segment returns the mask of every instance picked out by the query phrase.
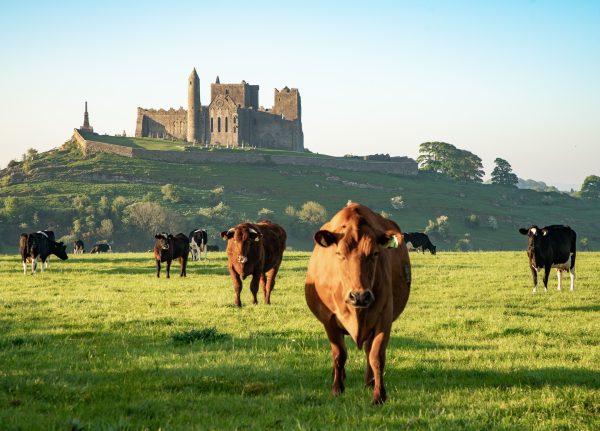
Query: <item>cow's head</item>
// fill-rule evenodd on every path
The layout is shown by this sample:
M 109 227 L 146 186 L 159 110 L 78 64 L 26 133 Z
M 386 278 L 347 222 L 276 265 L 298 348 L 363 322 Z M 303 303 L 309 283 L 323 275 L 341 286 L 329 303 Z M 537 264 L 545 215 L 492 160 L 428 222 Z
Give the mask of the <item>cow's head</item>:
M 247 223 L 243 223 L 226 231 L 221 232 L 221 236 L 223 239 L 228 241 L 228 252 L 234 260 L 234 263 L 238 263 L 242 265 L 246 264 L 252 254 L 252 249 L 258 246 L 262 239 L 262 235 L 255 226 Z
M 318 246 L 329 249 L 335 254 L 334 263 L 334 270 L 341 279 L 343 300 L 349 305 L 355 308 L 367 308 L 375 302 L 377 271 L 390 271 L 386 265 L 378 265 L 379 260 L 389 258 L 386 254 L 390 248 L 397 248 L 402 240 L 401 232 L 392 230 L 381 231 L 371 227 L 363 218 L 356 220 L 350 220 L 333 230 L 319 230 L 313 237 Z
M 541 262 L 543 250 L 543 245 L 547 239 L 548 230 L 539 227 L 534 225 L 529 228 L 520 228 L 519 231 L 522 235 L 528 236 L 528 254 L 530 258 L 532 265 L 536 265 L 536 262 Z
M 163 250 L 165 251 L 169 250 L 170 246 L 171 240 L 174 237 L 170 234 L 167 234 L 163 232 L 164 233 L 157 233 L 155 236 L 156 241 L 155 246 L 158 250 L 162 252 Z
M 432 245 L 429 250 L 430 250 L 431 254 L 434 255 L 436 254 L 436 246 L 434 245 Z
M 54 243 L 54 254 L 62 260 L 67 260 L 68 258 L 66 250 L 66 245 L 62 242 L 57 242 L 59 243 Z

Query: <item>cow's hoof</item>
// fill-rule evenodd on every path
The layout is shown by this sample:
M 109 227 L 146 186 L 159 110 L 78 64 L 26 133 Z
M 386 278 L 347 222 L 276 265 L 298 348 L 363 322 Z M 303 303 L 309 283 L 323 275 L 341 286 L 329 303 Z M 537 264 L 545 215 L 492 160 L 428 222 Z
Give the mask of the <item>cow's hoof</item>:
M 338 386 L 340 387 L 333 386 L 332 389 L 332 395 L 338 397 L 336 396 L 340 396 L 344 391 L 344 386 L 342 385 Z

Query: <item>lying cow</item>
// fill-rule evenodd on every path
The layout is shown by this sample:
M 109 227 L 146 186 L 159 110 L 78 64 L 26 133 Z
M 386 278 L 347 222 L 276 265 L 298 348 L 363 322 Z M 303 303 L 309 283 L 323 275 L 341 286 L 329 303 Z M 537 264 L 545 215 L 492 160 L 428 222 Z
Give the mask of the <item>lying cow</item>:
M 432 244 L 429 238 L 426 234 L 418 232 L 412 232 L 408 233 L 404 233 L 403 236 L 408 250 L 413 250 L 420 251 L 423 253 L 428 249 L 432 255 L 436 255 L 436 246 Z
M 257 304 L 257 294 L 259 287 L 259 280 L 263 291 L 265 304 L 270 304 L 270 296 L 275 284 L 275 279 L 281 263 L 287 237 L 285 230 L 277 224 L 267 221 L 262 221 L 256 224 L 248 223 L 243 223 L 222 232 L 221 237 L 227 241 L 228 268 L 234 285 L 235 297 L 235 303 L 238 307 L 242 306 L 240 295 L 242 288 L 242 282 L 247 276 L 252 275 L 250 289 L 253 296 L 253 304 Z
M 62 260 L 67 260 L 66 245 L 61 242 L 57 242 L 50 238 L 54 238 L 54 234 L 50 231 L 51 235 L 43 231 L 37 231 L 39 232 L 27 234 L 23 233 L 20 236 L 20 253 L 22 260 L 24 274 L 26 274 L 27 263 L 31 261 L 32 274 L 36 272 L 38 256 L 43 264 L 47 264 L 49 255 L 54 254 Z M 42 264 L 42 271 L 45 269 Z
M 112 252 L 112 248 L 110 244 L 102 243 L 96 243 L 90 252 L 91 254 L 102 253 L 107 253 Z
M 83 254 L 84 252 L 84 244 L 82 240 L 76 240 L 74 243 L 74 249 L 73 254 Z
M 167 278 L 170 278 L 170 272 L 171 262 L 176 259 L 178 259 L 181 267 L 180 274 L 181 277 L 187 277 L 186 268 L 189 252 L 189 238 L 182 233 L 180 233 L 174 236 L 171 234 L 159 233 L 155 235 L 156 240 L 154 248 L 154 253 L 157 271 L 156 274 L 160 278 L 161 262 L 166 262 L 166 268 Z
M 333 378 L 332 393 L 339 396 L 344 390 L 345 366 L 347 355 L 344 336 L 349 334 L 359 349 L 365 348 L 367 363 L 364 376 L 365 384 L 373 386 L 373 404 L 384 403 L 387 397 L 383 379 L 387 345 L 389 340 L 392 323 L 402 312 L 408 300 L 411 282 L 411 266 L 407 248 L 398 224 L 359 204 L 351 203 L 341 210 L 313 236 L 316 244 L 310 258 L 305 287 L 305 296 L 309 308 L 324 326 L 331 345 L 333 364 Z
M 189 236 L 190 244 L 190 249 L 192 256 L 192 260 L 196 261 L 200 260 L 202 252 L 204 252 L 206 260 L 207 256 L 207 240 L 208 238 L 206 229 L 198 229 L 191 232 Z
M 518 229 L 520 233 L 528 236 L 528 248 L 527 252 L 534 283 L 533 292 L 537 292 L 538 273 L 541 268 L 544 268 L 544 291 L 547 292 L 547 284 L 549 275 L 551 268 L 556 268 L 558 281 L 558 290 L 562 289 L 562 271 L 568 271 L 570 274 L 570 291 L 574 290 L 576 250 L 576 232 L 568 226 L 558 225 L 553 225 L 540 228 L 534 225 L 527 229 L 523 228 Z

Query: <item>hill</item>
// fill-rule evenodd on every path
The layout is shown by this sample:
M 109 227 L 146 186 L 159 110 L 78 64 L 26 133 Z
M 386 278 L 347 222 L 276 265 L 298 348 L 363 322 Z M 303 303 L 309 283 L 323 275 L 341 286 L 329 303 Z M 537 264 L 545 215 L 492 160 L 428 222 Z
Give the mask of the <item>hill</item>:
M 557 192 L 539 192 L 499 186 L 457 182 L 444 177 L 420 173 L 415 176 L 401 176 L 375 172 L 358 172 L 315 166 L 274 165 L 266 159 L 264 164 L 193 163 L 174 163 L 123 157 L 112 154 L 83 154 L 74 141 L 69 141 L 62 148 L 31 156 L 26 162 L 12 163 L 0 173 L 0 232 L 5 239 L 2 252 L 15 252 L 19 232 L 50 228 L 67 242 L 81 236 L 87 243 L 105 239 L 112 242 L 115 251 L 146 250 L 153 244 L 151 225 L 137 224 L 130 205 L 141 201 L 157 203 L 167 210 L 161 229 L 188 232 L 199 225 L 209 227 L 210 243 L 223 244 L 217 233 L 243 220 L 271 219 L 282 224 L 289 232 L 289 245 L 295 249 L 311 249 L 312 235 L 324 217 L 322 206 L 329 217 L 350 200 L 365 204 L 395 220 L 404 231 L 422 231 L 431 223 L 431 238 L 440 250 L 522 250 L 527 242 L 517 231 L 519 227 L 562 223 L 571 225 L 589 249 L 600 249 L 600 201 L 579 199 Z M 141 142 L 131 139 L 131 145 L 165 145 L 165 149 L 174 149 L 164 142 Z M 319 203 L 306 206 L 302 211 L 303 204 L 310 201 Z

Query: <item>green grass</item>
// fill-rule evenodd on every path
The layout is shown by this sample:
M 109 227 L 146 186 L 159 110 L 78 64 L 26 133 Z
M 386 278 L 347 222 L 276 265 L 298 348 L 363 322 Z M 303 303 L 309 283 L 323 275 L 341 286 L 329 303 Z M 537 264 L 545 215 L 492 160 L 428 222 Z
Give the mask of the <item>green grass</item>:
M 330 396 L 331 370 L 329 347 L 323 328 L 307 309 L 303 292 L 308 253 L 287 252 L 270 306 L 251 306 L 247 279 L 242 293 L 243 309 L 233 307 L 233 294 L 224 253 L 212 253 L 208 261 L 190 263 L 186 280 L 177 277 L 178 265 L 174 263 L 172 279 L 155 279 L 151 253 L 71 256 L 65 263 L 54 258 L 47 272 L 24 276 L 17 256 L 0 256 L 0 274 L 4 283 L 0 297 L 0 429 L 135 429 L 472 429 L 594 430 L 600 428 L 600 336 L 598 318 L 600 311 L 600 253 L 578 253 L 576 291 L 555 291 L 556 277 L 551 277 L 549 293 L 531 294 L 531 279 L 524 252 L 411 254 L 413 269 L 413 289 L 405 312 L 393 326 L 385 376 L 389 399 L 383 407 L 370 406 L 371 391 L 362 385 L 364 357 L 349 340 L 346 391 L 339 399 Z

